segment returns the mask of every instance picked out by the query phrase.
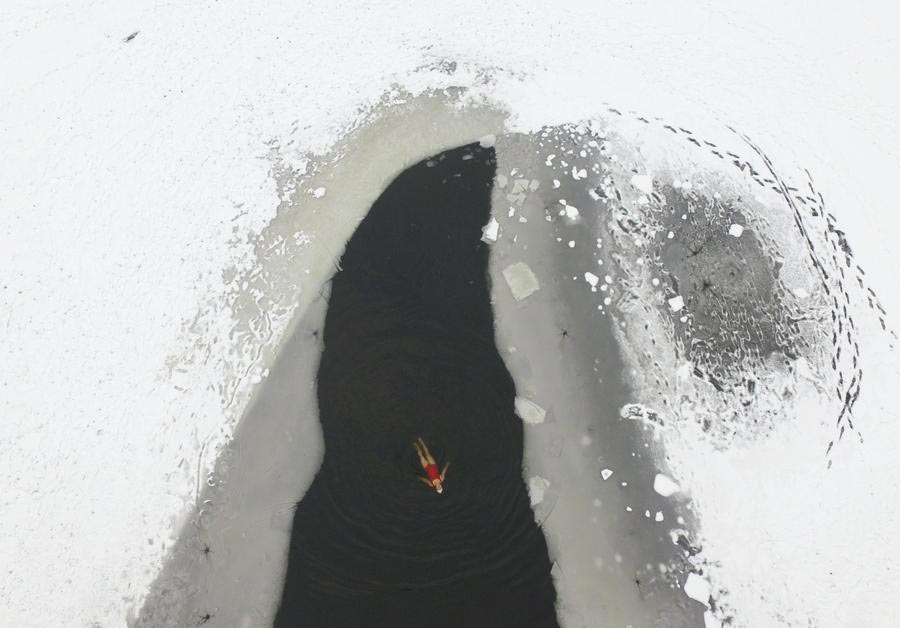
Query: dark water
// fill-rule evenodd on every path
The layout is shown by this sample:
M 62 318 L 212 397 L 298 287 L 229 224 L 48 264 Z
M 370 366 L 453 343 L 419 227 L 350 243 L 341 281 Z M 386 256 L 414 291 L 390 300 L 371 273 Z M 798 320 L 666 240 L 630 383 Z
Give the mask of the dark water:
M 383 192 L 350 241 L 333 282 L 324 331 L 324 347 L 317 377 L 317 393 L 325 446 L 324 463 L 295 512 L 286 580 L 275 626 L 556 626 L 555 596 L 545 539 L 534 520 L 522 474 L 523 427 L 514 410 L 515 387 L 495 346 L 487 271 L 488 249 L 480 240 L 482 227 L 490 218 L 490 199 L 496 165 L 494 150 L 474 144 L 448 151 L 407 169 Z M 441 464 L 451 461 L 443 494 L 438 495 L 414 477 L 420 472 L 412 443 L 421 435 Z

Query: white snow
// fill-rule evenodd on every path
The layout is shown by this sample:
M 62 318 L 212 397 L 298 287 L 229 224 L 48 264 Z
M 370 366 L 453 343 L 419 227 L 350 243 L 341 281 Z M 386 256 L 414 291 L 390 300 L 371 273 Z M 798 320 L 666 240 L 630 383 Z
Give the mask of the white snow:
M 704 612 L 704 628 L 721 628 L 722 625 L 719 619 L 715 617 L 711 611 L 708 610 Z
M 653 176 L 648 174 L 636 175 L 632 176 L 630 182 L 635 188 L 646 194 L 651 194 L 653 191 Z

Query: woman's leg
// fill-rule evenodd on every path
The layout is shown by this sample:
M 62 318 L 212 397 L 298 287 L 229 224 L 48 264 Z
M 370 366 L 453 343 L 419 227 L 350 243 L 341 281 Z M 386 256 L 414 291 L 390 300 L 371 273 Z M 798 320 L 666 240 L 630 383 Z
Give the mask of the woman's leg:
M 425 469 L 428 464 L 427 455 L 425 449 L 424 451 L 420 443 L 421 439 L 420 437 L 414 444 L 414 446 L 418 455 L 422 468 Z
M 428 449 L 427 446 L 424 446 L 424 450 L 426 457 L 427 460 L 429 464 L 436 464 L 435 460 Z

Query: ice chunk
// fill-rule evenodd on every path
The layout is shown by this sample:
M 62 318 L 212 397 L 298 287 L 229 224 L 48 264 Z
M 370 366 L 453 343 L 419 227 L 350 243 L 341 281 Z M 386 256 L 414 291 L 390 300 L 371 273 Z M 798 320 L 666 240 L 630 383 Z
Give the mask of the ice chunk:
M 584 277 L 585 281 L 589 283 L 592 288 L 596 288 L 599 281 L 599 277 L 593 273 L 588 271 L 584 273 Z
M 633 175 L 630 181 L 633 186 L 646 194 L 651 194 L 653 191 L 653 179 L 652 175 Z
M 479 141 L 479 145 L 484 148 L 494 147 L 496 140 L 496 136 L 493 134 L 489 134 L 482 137 Z
M 744 226 L 737 224 L 732 224 L 729 229 L 729 234 L 734 237 L 740 237 L 744 230 Z
M 483 234 L 481 240 L 488 243 L 496 242 L 499 232 L 499 223 L 493 216 L 488 223 L 483 227 L 482 232 Z
M 535 475 L 528 479 L 528 489 L 530 498 L 531 506 L 535 506 L 539 504 L 543 501 L 545 493 L 551 484 L 549 480 L 538 475 Z
M 684 305 L 684 301 L 682 295 L 678 295 L 671 298 L 668 301 L 669 306 L 673 312 L 677 312 L 681 310 Z
M 534 424 L 538 424 L 543 423 L 546 417 L 546 410 L 532 401 L 523 397 L 517 396 L 515 399 L 515 409 L 516 413 L 525 423 Z
M 604 481 L 609 479 L 613 474 L 613 470 L 606 468 L 604 468 L 601 472 L 601 476 Z
M 527 193 L 531 182 L 529 179 L 523 178 L 518 178 L 513 181 L 512 194 L 518 194 Z
M 539 289 L 539 282 L 528 265 L 522 262 L 518 262 L 509 266 L 503 270 L 503 275 L 515 299 L 520 301 L 526 298 Z
M 563 589 L 564 587 L 563 579 L 564 575 L 562 570 L 557 562 L 554 562 L 551 568 L 551 575 L 554 581 L 557 590 Z
M 721 621 L 713 615 L 711 611 L 705 611 L 704 614 L 704 628 L 722 628 Z
M 315 189 L 311 190 L 311 194 L 316 198 L 321 198 L 325 196 L 326 192 L 326 188 L 324 187 L 320 187 Z
M 711 588 L 708 581 L 695 573 L 689 573 L 683 588 L 686 595 L 691 598 L 708 606 L 709 602 Z
M 655 475 L 653 487 L 655 492 L 664 497 L 668 497 L 680 491 L 680 486 L 667 476 L 663 474 L 659 473 Z

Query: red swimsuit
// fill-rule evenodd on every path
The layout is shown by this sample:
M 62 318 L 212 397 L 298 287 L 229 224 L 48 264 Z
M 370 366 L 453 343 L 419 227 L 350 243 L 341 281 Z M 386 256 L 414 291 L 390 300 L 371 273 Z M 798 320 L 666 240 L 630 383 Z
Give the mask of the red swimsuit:
M 436 480 L 440 480 L 440 472 L 436 464 L 430 464 L 425 467 L 425 472 L 428 477 L 429 481 L 433 482 Z

